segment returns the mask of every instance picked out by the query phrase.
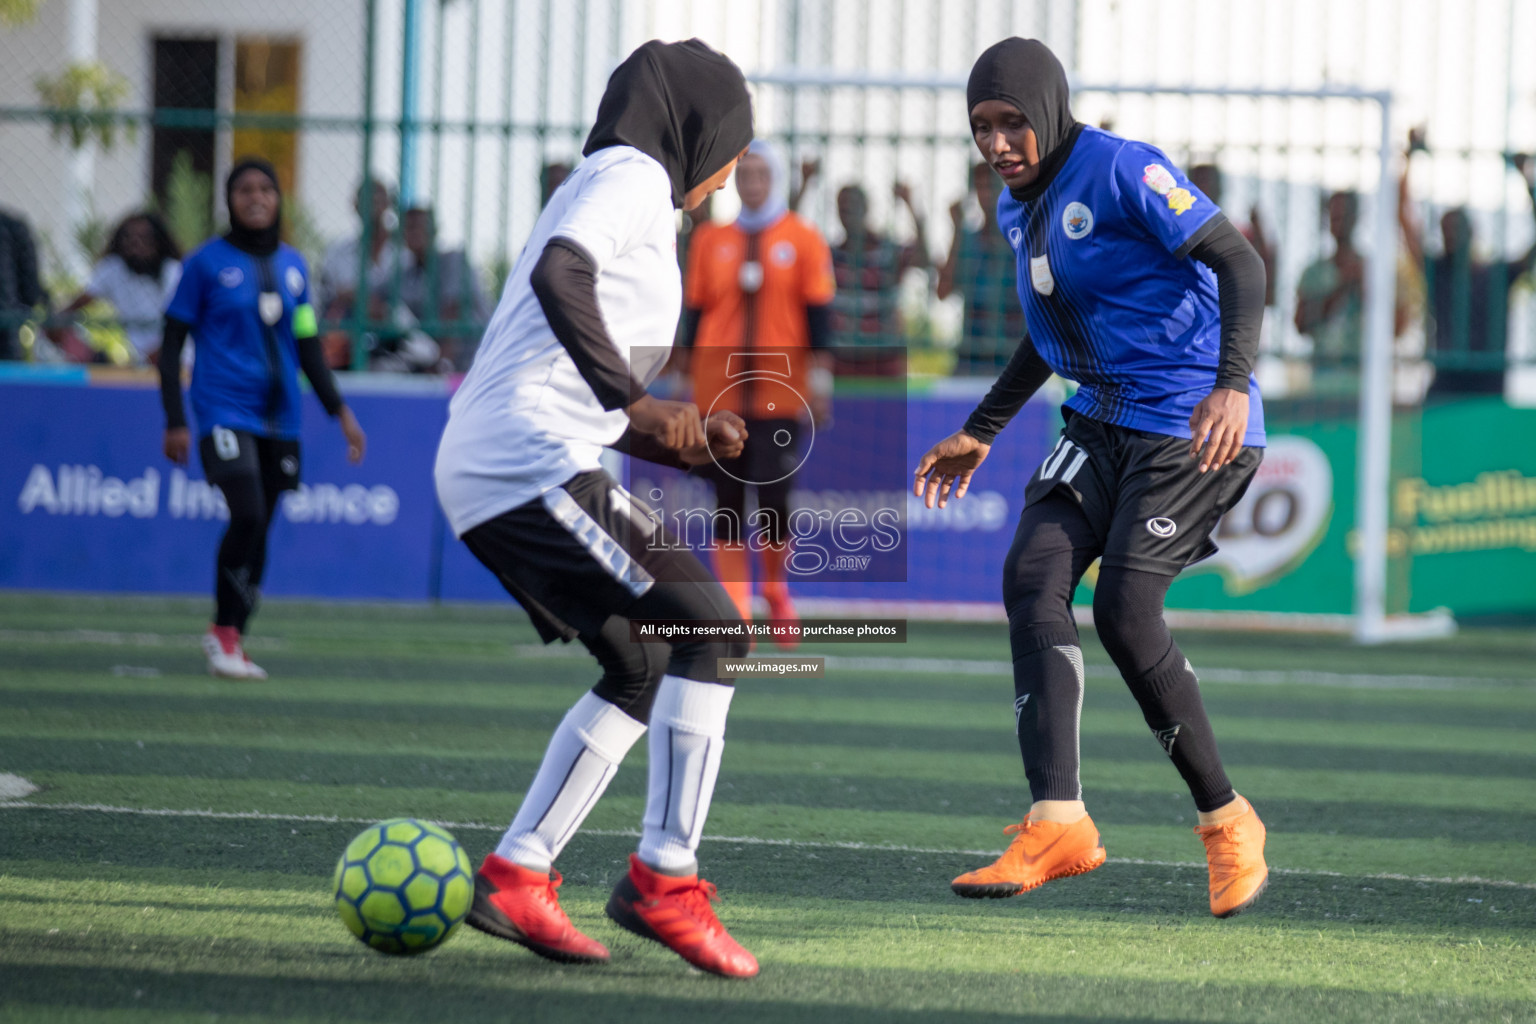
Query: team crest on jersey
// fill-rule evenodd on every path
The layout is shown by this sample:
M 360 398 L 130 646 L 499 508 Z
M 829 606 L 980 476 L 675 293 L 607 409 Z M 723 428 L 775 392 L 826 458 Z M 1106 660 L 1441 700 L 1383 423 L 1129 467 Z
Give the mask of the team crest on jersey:
M 1011 247 L 1017 251 L 1020 248 L 1022 240 L 1022 229 L 1016 226 L 1009 229 L 1008 234 L 1008 240 Z
M 298 298 L 302 293 L 304 286 L 304 279 L 302 274 L 297 267 L 289 267 L 286 272 L 285 279 L 287 287 L 293 297 Z
M 243 280 L 243 272 L 237 267 L 226 267 L 219 272 L 218 277 L 220 284 L 227 288 L 233 289 L 239 286 Z
M 787 267 L 794 265 L 796 258 L 796 251 L 793 244 L 788 241 L 780 241 L 773 246 L 770 251 L 770 259 L 776 266 Z
M 1062 218 L 1063 229 L 1067 237 L 1072 240 L 1079 240 L 1087 236 L 1092 231 L 1094 224 L 1093 214 L 1087 206 L 1080 202 L 1072 202 L 1065 208 Z
M 1177 187 L 1177 183 L 1171 172 L 1161 164 L 1153 163 L 1144 167 L 1143 182 L 1158 195 L 1166 196 Z

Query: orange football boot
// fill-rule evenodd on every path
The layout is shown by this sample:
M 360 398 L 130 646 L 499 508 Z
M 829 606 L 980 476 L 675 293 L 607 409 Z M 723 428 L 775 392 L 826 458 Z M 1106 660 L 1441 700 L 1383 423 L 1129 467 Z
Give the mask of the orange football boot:
M 487 856 L 476 874 L 474 900 L 466 919 L 470 925 L 491 935 L 512 941 L 547 959 L 568 963 L 601 963 L 610 960 L 609 951 L 601 944 L 579 932 L 560 907 L 556 891 L 563 881 L 559 872 L 552 870 L 547 874 L 524 867 L 492 853 Z
M 1038 887 L 1048 881 L 1089 872 L 1105 863 L 1106 853 L 1097 830 L 1088 816 L 1070 824 L 1045 821 L 1032 821 L 1027 815 L 1023 821 L 1005 828 L 1003 833 L 1015 836 L 1006 851 L 992 864 L 957 877 L 952 883 L 952 889 L 957 895 L 970 898 L 1000 898 L 1013 896 Z
M 1267 886 L 1268 870 L 1263 854 L 1267 831 L 1251 805 L 1244 799 L 1246 810 L 1241 816 L 1219 825 L 1199 826 L 1194 829 L 1206 846 L 1209 870 L 1210 911 L 1218 918 L 1231 917 L 1253 905 Z
M 714 914 L 710 904 L 716 897 L 716 886 L 695 876 L 669 876 L 655 871 L 643 863 L 635 853 L 630 855 L 630 872 L 617 884 L 605 911 L 621 928 L 666 946 L 696 968 L 726 977 L 747 978 L 755 976 L 760 969 L 755 957 L 732 938 Z

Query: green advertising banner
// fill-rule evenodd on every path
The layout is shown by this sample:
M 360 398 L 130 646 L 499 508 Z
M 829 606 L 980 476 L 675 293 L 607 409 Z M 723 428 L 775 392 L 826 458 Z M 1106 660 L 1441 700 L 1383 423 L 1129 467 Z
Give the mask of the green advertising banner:
M 1449 609 L 1457 617 L 1536 614 L 1536 410 L 1514 409 L 1495 399 L 1475 399 L 1399 411 L 1394 420 L 1391 476 L 1388 613 Z M 1352 611 L 1357 429 L 1354 420 L 1310 421 L 1276 416 L 1268 428 L 1270 449 L 1248 493 L 1217 527 L 1218 554 L 1186 571 L 1169 592 L 1168 607 L 1178 609 L 1347 615 Z

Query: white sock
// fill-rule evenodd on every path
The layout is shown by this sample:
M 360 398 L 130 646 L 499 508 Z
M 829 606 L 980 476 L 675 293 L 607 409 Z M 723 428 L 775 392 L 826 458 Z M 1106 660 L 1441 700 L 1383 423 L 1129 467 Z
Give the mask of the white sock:
M 590 690 L 571 708 L 553 734 L 543 760 L 515 818 L 497 847 L 496 854 L 532 870 L 547 872 L 608 785 L 625 755 L 647 728 Z
M 649 745 L 649 790 L 639 850 L 640 859 L 652 868 L 667 874 L 687 875 L 697 873 L 696 852 L 708 812 L 722 757 L 726 719 L 735 687 L 691 680 L 669 675 L 663 676 L 652 711 Z

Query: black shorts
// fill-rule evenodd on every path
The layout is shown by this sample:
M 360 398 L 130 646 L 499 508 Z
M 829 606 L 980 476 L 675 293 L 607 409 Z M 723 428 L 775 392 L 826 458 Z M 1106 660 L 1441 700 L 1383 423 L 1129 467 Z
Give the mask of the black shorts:
M 1243 447 L 1234 461 L 1218 470 L 1199 473 L 1199 461 L 1188 456 L 1190 440 L 1117 426 L 1064 410 L 1066 424 L 1060 440 L 1026 485 L 1025 506 L 1057 490 L 1077 501 L 1095 532 L 1104 565 L 1173 576 L 1218 550 L 1210 536 L 1220 519 L 1245 493 L 1263 458 L 1263 448 Z
M 627 492 L 603 470 L 580 473 L 561 487 L 466 531 L 462 538 L 473 554 L 496 575 L 507 591 L 522 605 L 545 643 L 597 635 L 612 616 L 644 612 L 658 618 L 701 619 L 734 619 L 735 611 L 723 589 L 695 555 L 650 515 L 650 510 Z
M 216 426 L 198 445 L 206 480 L 216 486 L 241 478 L 258 479 L 264 493 L 269 496 L 297 488 L 300 477 L 300 445 L 298 441 L 264 437 L 245 432 Z

